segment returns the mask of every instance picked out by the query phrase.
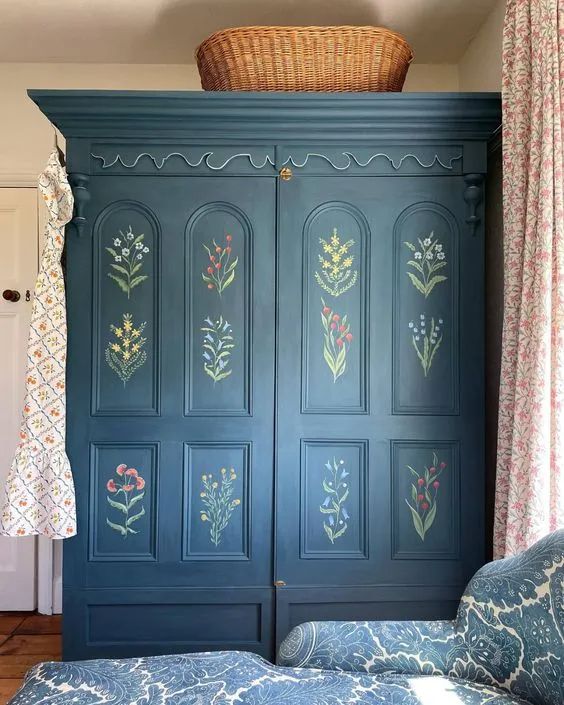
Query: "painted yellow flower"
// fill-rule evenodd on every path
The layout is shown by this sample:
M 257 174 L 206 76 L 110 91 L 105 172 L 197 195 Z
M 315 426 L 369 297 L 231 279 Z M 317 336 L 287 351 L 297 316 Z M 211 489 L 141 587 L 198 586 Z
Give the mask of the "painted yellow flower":
M 333 263 L 338 263 L 341 259 L 341 254 L 337 253 L 335 253 L 332 255 L 332 259 Z
M 111 348 L 114 352 L 118 352 L 119 353 L 121 349 L 119 344 L 115 343 L 113 343 L 112 345 L 111 343 Z
M 132 353 L 133 353 L 137 352 L 140 348 L 139 344 L 138 343 L 134 343 L 131 348 Z
M 338 247 L 340 244 L 340 240 L 337 234 L 336 230 L 334 230 L 333 234 L 330 239 L 331 243 L 334 247 Z
M 131 333 L 132 338 L 136 338 L 140 336 L 140 330 L 138 329 L 133 329 Z
M 343 266 L 348 268 L 349 267 L 353 264 L 353 258 L 349 256 L 343 260 Z
M 124 321 L 123 326 L 125 331 L 127 332 L 131 331 L 132 327 L 132 323 L 130 318 L 124 318 Z
M 117 338 L 121 338 L 123 335 L 123 330 L 120 328 L 115 328 L 114 333 Z
M 123 358 L 124 360 L 128 360 L 131 356 L 130 352 L 126 350 L 124 350 L 123 354 Z
M 328 260 L 322 259 L 322 267 L 323 269 L 327 269 L 330 268 L 331 264 Z
M 322 242 L 324 252 L 326 253 L 330 253 L 332 252 L 332 248 L 330 244 L 325 241 Z

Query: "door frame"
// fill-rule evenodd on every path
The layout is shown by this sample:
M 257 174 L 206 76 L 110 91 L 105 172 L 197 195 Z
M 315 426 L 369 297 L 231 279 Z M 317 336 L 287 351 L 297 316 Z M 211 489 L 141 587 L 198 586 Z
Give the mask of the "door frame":
M 60 613 L 62 601 L 62 551 L 54 546 L 53 540 L 43 537 L 36 537 L 36 560 L 37 564 L 36 577 L 36 608 L 42 614 Z M 37 216 L 38 257 L 37 266 L 38 270 L 43 248 L 43 238 L 44 228 L 47 218 L 47 212 L 39 192 L 37 181 L 37 175 L 29 173 L 0 173 L 0 188 L 32 188 L 36 190 Z

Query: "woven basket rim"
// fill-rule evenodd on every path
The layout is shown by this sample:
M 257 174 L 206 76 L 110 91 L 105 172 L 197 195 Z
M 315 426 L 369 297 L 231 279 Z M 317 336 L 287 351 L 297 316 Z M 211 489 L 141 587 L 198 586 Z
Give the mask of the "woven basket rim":
M 277 33 L 281 35 L 288 33 L 296 34 L 297 33 L 314 34 L 333 33 L 337 31 L 342 32 L 360 32 L 366 35 L 377 35 L 384 34 L 388 36 L 392 36 L 397 40 L 403 44 L 410 54 L 409 63 L 413 58 L 413 52 L 411 47 L 404 35 L 388 28 L 374 25 L 276 25 L 272 26 L 268 25 L 250 25 L 242 26 L 230 27 L 218 30 L 206 37 L 198 46 L 195 51 L 196 59 L 203 46 L 221 36 L 234 35 L 243 32 L 266 33 L 270 34 Z

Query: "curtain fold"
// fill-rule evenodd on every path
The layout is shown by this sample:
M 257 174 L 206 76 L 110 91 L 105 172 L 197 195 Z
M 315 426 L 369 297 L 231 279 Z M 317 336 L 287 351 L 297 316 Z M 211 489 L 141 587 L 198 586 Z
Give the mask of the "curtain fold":
M 23 536 L 40 534 L 52 538 L 66 538 L 76 534 L 76 518 L 74 485 L 70 466 L 65 450 L 66 415 L 66 400 L 65 385 L 67 338 L 65 292 L 61 261 L 64 244 L 65 226 L 72 218 L 73 198 L 57 149 L 54 149 L 38 184 L 49 213 L 45 231 L 45 243 L 38 277 L 35 285 L 27 355 L 26 391 L 19 442 L 6 483 L 4 506 L 0 520 L 0 533 L 9 536 Z
M 564 525 L 564 287 L 563 118 L 562 94 L 564 70 L 564 0 L 508 0 L 504 25 L 502 93 L 503 111 L 504 306 L 494 532 L 494 557 L 499 558 L 520 552 L 544 535 Z

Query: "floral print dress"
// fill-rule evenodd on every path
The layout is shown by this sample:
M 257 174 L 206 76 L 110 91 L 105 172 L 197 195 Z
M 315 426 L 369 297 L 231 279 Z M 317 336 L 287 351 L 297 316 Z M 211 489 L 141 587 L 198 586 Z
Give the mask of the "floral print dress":
M 6 484 L 5 502 L 0 521 L 0 533 L 9 536 L 43 535 L 52 538 L 66 538 L 76 534 L 76 516 L 74 486 L 69 462 L 65 451 L 66 407 L 65 386 L 66 351 L 67 345 L 65 292 L 60 260 L 64 244 L 64 226 L 72 219 L 73 197 L 57 150 L 53 149 L 45 170 L 39 177 L 39 188 L 49 212 L 41 265 L 35 288 L 29 336 L 25 400 L 19 441 Z

